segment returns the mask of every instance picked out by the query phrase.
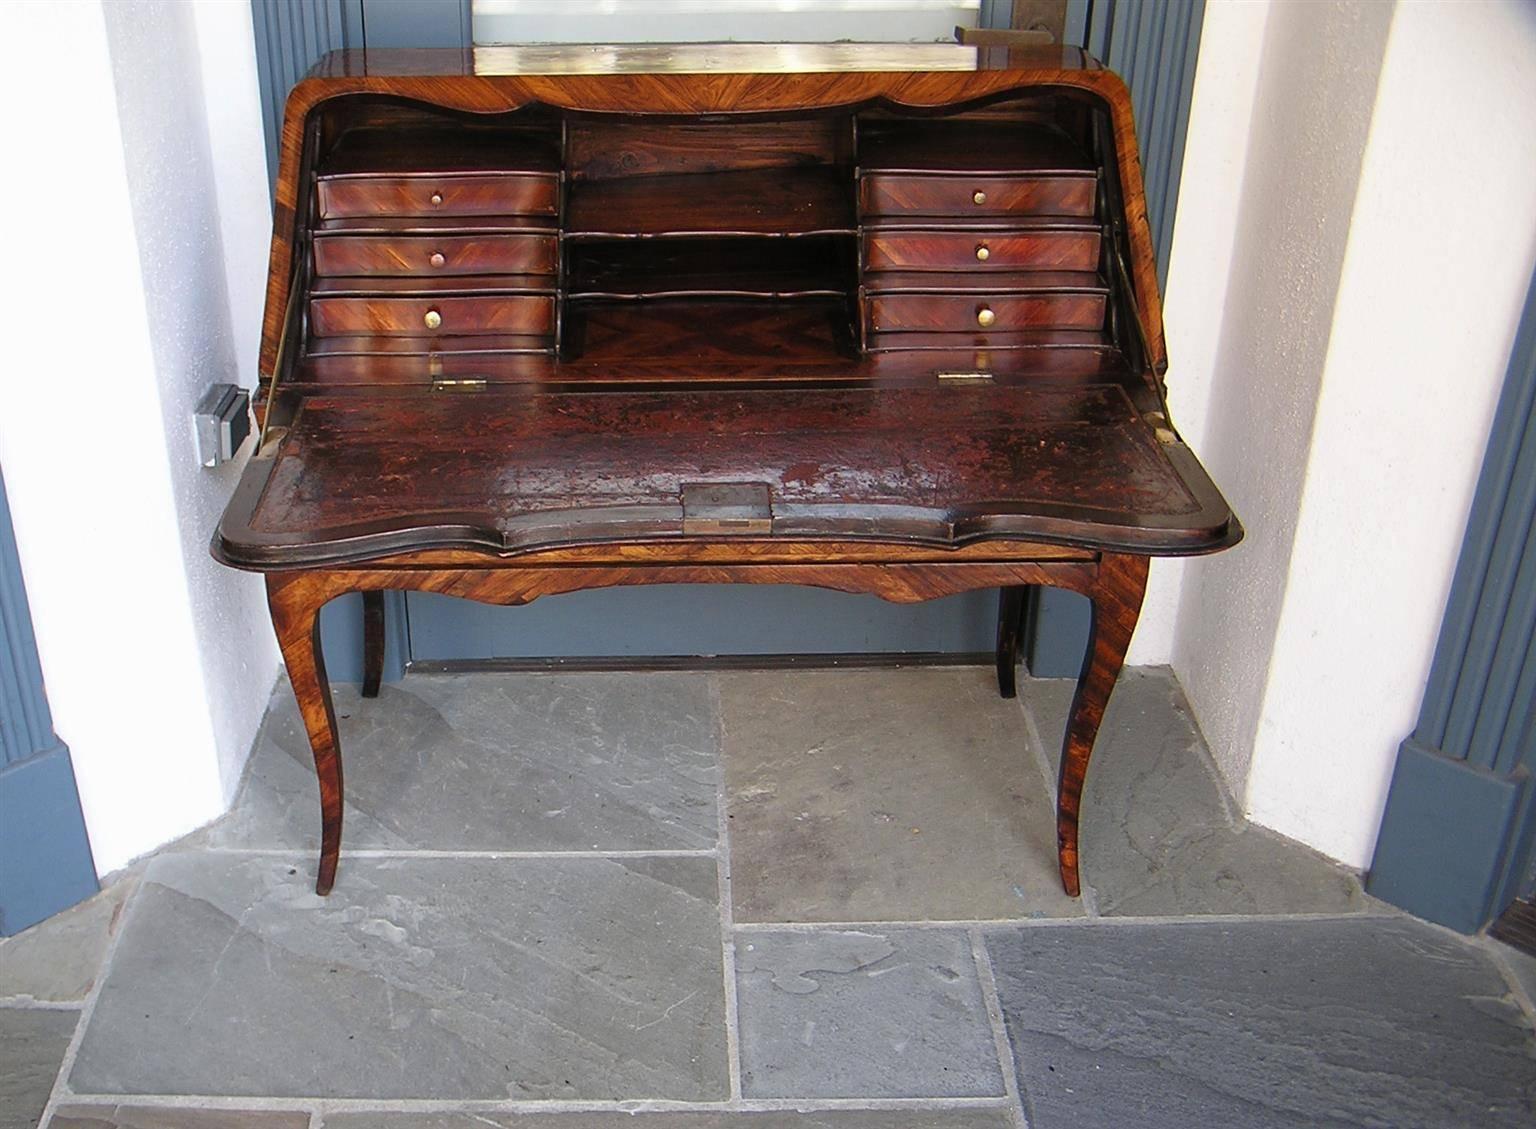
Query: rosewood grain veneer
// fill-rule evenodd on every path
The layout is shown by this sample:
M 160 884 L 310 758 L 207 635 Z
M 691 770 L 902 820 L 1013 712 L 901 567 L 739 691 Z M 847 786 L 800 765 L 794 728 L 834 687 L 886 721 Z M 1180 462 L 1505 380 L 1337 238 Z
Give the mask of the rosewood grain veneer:
M 597 586 L 699 582 L 807 584 L 913 602 L 984 587 L 999 590 L 998 685 L 1012 695 L 1025 587 L 1044 584 L 1079 591 L 1093 602 L 1093 636 L 1065 735 L 1057 815 L 1061 880 L 1078 893 L 1078 807 L 1094 740 L 1140 610 L 1150 556 L 1216 552 L 1239 539 L 1242 529 L 1166 416 L 1161 315 L 1128 97 L 1121 81 L 1077 50 L 802 48 L 691 49 L 572 51 L 333 53 L 292 91 L 283 128 L 257 410 L 264 432 L 213 540 L 219 560 L 265 573 L 274 623 L 315 756 L 322 803 L 321 894 L 337 875 L 343 798 L 341 758 L 319 639 L 320 607 L 345 592 L 365 594 L 365 696 L 378 692 L 385 589 L 423 590 L 505 605 Z

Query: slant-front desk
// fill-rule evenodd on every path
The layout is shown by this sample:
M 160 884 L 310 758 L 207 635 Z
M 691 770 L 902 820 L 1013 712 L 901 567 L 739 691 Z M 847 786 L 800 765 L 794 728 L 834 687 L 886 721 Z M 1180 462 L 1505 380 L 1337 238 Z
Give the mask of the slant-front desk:
M 1093 635 L 1064 740 L 1058 807 L 1059 866 L 1066 891 L 1078 894 L 1078 807 L 1092 746 L 1140 609 L 1150 557 L 1219 551 L 1242 536 L 1237 520 L 1167 418 L 1161 312 L 1130 106 L 1123 82 L 1075 49 L 1007 53 L 962 47 L 723 48 L 337 52 L 292 91 L 283 128 L 257 407 L 263 437 L 216 533 L 213 552 L 229 566 L 265 572 L 272 616 L 317 764 L 323 823 L 317 890 L 333 886 L 341 836 L 342 763 L 317 630 L 321 605 L 345 592 L 365 593 L 372 686 L 377 689 L 383 590 L 419 589 L 505 605 L 598 586 L 684 582 L 805 584 L 912 602 L 979 588 L 999 589 L 999 678 L 1011 695 L 1022 588 L 1035 584 L 1074 589 L 1093 601 Z

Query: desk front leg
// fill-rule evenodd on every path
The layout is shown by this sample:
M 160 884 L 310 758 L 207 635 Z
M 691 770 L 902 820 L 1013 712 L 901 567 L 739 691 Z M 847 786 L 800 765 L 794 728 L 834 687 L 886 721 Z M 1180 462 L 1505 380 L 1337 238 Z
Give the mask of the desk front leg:
M 312 747 L 320 791 L 322 818 L 321 850 L 315 891 L 322 896 L 329 893 L 336 877 L 342 828 L 343 782 L 338 734 L 320 642 L 320 610 L 333 594 L 311 574 L 268 574 L 267 583 L 269 606 L 291 685 Z
M 1074 897 L 1080 894 L 1078 839 L 1081 798 L 1088 765 L 1110 696 L 1113 691 L 1139 616 L 1145 592 L 1149 560 L 1141 556 L 1103 554 L 1092 582 L 1078 589 L 1092 602 L 1092 624 L 1084 663 L 1069 714 L 1059 772 L 1057 818 L 1059 868 L 1065 892 Z

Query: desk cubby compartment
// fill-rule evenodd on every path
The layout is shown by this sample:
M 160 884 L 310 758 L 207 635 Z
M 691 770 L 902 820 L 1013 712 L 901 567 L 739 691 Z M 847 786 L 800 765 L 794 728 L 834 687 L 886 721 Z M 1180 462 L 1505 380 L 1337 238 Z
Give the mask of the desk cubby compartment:
M 1092 217 L 1096 208 L 1097 166 L 1083 148 L 1059 128 L 1030 122 L 874 120 L 861 124 L 858 152 L 860 210 L 865 217 L 914 216 L 989 218 L 1027 216 Z
M 558 150 L 547 135 L 527 130 L 461 130 L 425 129 L 412 133 L 402 146 L 399 134 L 376 128 L 346 130 L 320 164 L 316 179 L 317 219 L 450 216 L 555 215 L 558 211 L 561 178 Z
M 727 376 L 772 379 L 793 375 L 795 370 L 824 369 L 860 355 L 849 301 L 844 297 L 813 296 L 771 301 L 702 295 L 639 301 L 605 298 L 569 302 L 563 314 L 561 362 L 579 362 L 582 368 L 644 361 L 647 372 L 660 373 L 657 362 L 686 372 L 712 368 Z M 608 375 L 622 374 L 622 368 L 613 368 Z
M 857 356 L 854 316 L 857 270 L 854 239 L 844 236 L 809 236 L 795 239 L 723 237 L 574 242 L 567 246 L 564 282 L 566 299 L 561 356 L 567 359 L 594 355 L 663 358 L 706 355 L 722 359 L 782 356 Z M 625 306 L 645 309 L 639 319 L 623 315 Z
M 852 235 L 856 229 L 852 175 L 853 119 L 846 114 L 782 120 L 735 117 L 712 121 L 570 121 L 567 126 L 566 163 L 570 184 L 564 222 L 568 240 L 726 236 L 789 237 L 839 233 Z
M 770 300 L 779 299 L 849 298 L 856 288 L 857 270 L 851 237 L 813 236 L 790 240 L 716 236 L 632 241 L 572 242 L 567 249 L 565 292 L 573 302 L 593 299 L 634 300 L 699 297 Z

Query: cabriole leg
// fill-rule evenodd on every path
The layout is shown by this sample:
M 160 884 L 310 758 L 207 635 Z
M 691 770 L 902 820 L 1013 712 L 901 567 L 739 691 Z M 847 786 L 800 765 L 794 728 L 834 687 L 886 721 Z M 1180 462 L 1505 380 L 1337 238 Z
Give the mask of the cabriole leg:
M 1059 866 L 1065 891 L 1076 898 L 1080 892 L 1078 837 L 1081 794 L 1094 744 L 1140 613 L 1148 570 L 1148 557 L 1104 553 L 1092 589 L 1086 593 L 1092 602 L 1092 625 L 1088 647 L 1069 716 L 1060 767 L 1057 816 Z
M 1016 694 L 1016 670 L 1019 659 L 1023 613 L 1027 588 L 1020 586 L 999 588 L 999 599 L 995 659 L 999 690 L 1002 698 L 1014 698 Z
M 320 610 L 327 598 L 323 592 L 311 592 L 304 574 L 268 574 L 267 581 L 269 605 L 288 675 L 312 748 L 321 796 L 322 832 L 316 892 L 321 895 L 330 893 L 336 874 L 342 826 L 343 782 L 338 735 L 320 643 Z
M 363 605 L 363 676 L 361 696 L 365 698 L 377 698 L 380 691 L 385 654 L 385 639 L 386 617 L 384 593 L 375 589 L 362 593 Z

